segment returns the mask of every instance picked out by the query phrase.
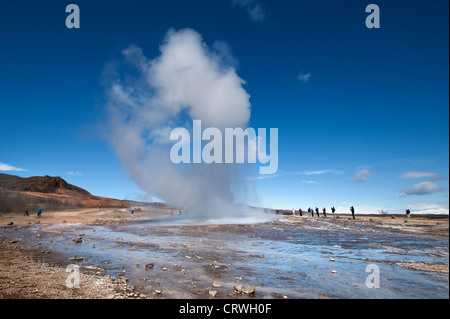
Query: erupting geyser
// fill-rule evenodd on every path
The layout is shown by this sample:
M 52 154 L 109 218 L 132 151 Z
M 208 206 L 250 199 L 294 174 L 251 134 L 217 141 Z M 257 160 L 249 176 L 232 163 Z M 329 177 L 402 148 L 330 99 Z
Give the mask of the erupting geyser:
M 243 180 L 238 167 L 234 164 L 174 164 L 170 158 L 170 148 L 174 145 L 170 140 L 170 132 L 177 127 L 182 127 L 191 132 L 193 120 L 201 120 L 203 125 L 216 128 L 223 132 L 227 127 L 247 129 L 250 117 L 250 97 L 242 86 L 245 82 L 238 76 L 234 67 L 227 62 L 231 60 L 227 49 L 222 52 L 212 49 L 205 44 L 199 34 L 190 28 L 177 31 L 169 30 L 163 43 L 160 47 L 160 55 L 152 60 L 147 59 L 139 47 L 131 46 L 122 51 L 123 62 L 108 65 L 108 85 L 106 110 L 109 118 L 109 139 L 132 179 L 146 192 L 182 209 L 195 218 L 217 218 L 235 216 L 245 216 L 247 210 L 245 205 L 236 206 L 232 185 Z

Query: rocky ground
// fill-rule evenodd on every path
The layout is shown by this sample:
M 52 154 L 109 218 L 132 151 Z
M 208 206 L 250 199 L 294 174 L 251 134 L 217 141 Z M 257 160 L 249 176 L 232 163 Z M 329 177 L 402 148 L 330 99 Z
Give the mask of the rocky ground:
M 111 277 L 80 271 L 80 287 L 73 287 L 75 282 L 69 276 L 74 272 L 61 265 L 48 263 L 41 261 L 41 258 L 47 251 L 33 250 L 25 250 L 14 245 L 14 243 L 2 238 L 0 241 L 0 298 L 5 299 L 118 299 L 127 298 L 132 292 L 132 288 L 127 286 L 126 282 L 122 279 L 116 279 Z
M 53 252 L 42 246 L 24 245 L 15 241 L 11 236 L 3 236 L 4 228 L 0 228 L 0 299 L 102 299 L 147 298 L 159 297 L 161 293 L 157 287 L 150 294 L 134 288 L 125 277 L 105 275 L 100 268 L 83 264 L 80 268 L 80 287 L 71 287 L 71 273 L 67 266 L 74 262 L 66 259 L 62 262 L 55 256 L 48 258 Z M 149 210 L 145 212 L 137 211 L 132 218 L 128 209 L 113 209 L 107 210 L 87 209 L 78 211 L 45 212 L 42 217 L 5 214 L 0 215 L 0 225 L 12 228 L 23 227 L 64 225 L 69 223 L 81 225 L 120 225 L 151 219 L 166 218 L 171 215 L 170 210 Z M 352 227 L 353 223 L 359 223 L 367 229 L 381 230 L 387 227 L 390 232 L 402 231 L 407 233 L 448 237 L 448 217 L 443 218 L 416 217 L 408 219 L 397 216 L 358 216 L 357 221 L 353 221 L 349 216 L 338 216 L 337 223 L 341 228 Z M 199 238 L 206 232 L 218 232 L 224 234 L 244 235 L 250 238 L 259 238 L 261 229 L 250 225 L 222 225 L 178 226 L 174 227 Z M 311 223 L 310 217 L 284 216 L 269 226 L 273 234 L 273 240 L 278 240 L 283 237 L 284 230 L 313 227 L 316 223 Z M 428 272 L 448 273 L 449 269 L 448 263 L 411 262 L 396 263 L 400 267 Z M 230 296 L 249 295 L 255 294 L 255 287 L 242 283 L 238 279 L 230 288 Z M 213 282 L 201 297 L 206 298 L 214 298 L 217 293 L 226 288 L 222 284 Z M 204 269 L 205 273 L 221 271 L 221 264 L 214 261 L 219 260 L 214 254 L 211 269 Z M 320 226 L 325 232 L 335 226 L 331 217 L 324 219 Z M 160 273 L 161 279 L 165 276 L 174 277 L 169 270 L 164 268 L 152 270 Z M 236 252 L 251 261 L 263 256 L 246 255 L 241 252 Z M 396 253 L 399 247 L 378 247 Z M 273 298 L 285 298 L 284 294 L 271 293 Z M 177 265 L 181 276 L 188 268 Z M 193 256 L 185 254 L 186 262 L 190 262 Z M 204 257 L 194 256 L 201 261 L 209 256 L 204 252 Z M 182 251 L 186 248 L 182 247 L 170 247 Z M 282 275 L 279 280 L 287 280 Z M 170 235 L 163 232 L 158 235 Z M 27 238 L 23 238 L 22 242 L 27 242 Z M 143 247 L 132 247 L 137 250 Z M 76 245 L 75 241 L 70 245 Z

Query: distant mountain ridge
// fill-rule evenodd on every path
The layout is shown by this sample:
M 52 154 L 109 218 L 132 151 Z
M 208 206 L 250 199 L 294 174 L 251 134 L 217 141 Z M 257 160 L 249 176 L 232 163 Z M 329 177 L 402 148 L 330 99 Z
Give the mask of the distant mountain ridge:
M 35 211 L 39 206 L 46 210 L 61 210 L 85 208 L 105 207 L 129 207 L 143 204 L 137 202 L 125 200 L 121 200 L 97 196 L 91 194 L 86 190 L 77 186 L 68 183 L 60 177 L 42 176 L 36 176 L 25 178 L 8 174 L 0 173 L 0 213 L 20 212 L 26 210 Z
M 0 173 L 0 189 L 14 191 L 30 192 L 49 193 L 62 194 L 76 196 L 92 196 L 89 192 L 81 188 L 68 183 L 60 177 L 42 176 L 38 176 L 23 178 L 18 176 Z

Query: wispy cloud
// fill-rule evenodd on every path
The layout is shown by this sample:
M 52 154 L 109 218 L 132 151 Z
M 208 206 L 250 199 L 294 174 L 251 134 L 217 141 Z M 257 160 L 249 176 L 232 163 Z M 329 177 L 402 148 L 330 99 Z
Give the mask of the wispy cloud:
M 0 162 L 0 171 L 28 171 L 28 169 L 19 168 L 5 163 Z
M 416 184 L 409 188 L 400 190 L 401 193 L 405 193 L 407 195 L 426 195 L 438 192 L 445 191 L 445 188 L 442 188 L 434 182 L 430 181 L 426 181 L 418 184 Z
M 319 175 L 328 174 L 341 175 L 345 172 L 339 170 L 325 169 L 326 170 L 306 171 L 280 171 L 279 170 L 277 174 L 267 175 L 261 175 L 255 178 L 249 178 L 252 180 L 261 180 L 280 177 L 282 176 L 293 175 L 303 175 L 308 176 Z M 318 182 L 307 180 L 303 180 L 303 183 L 305 183 L 314 184 L 312 183 L 319 184 Z
M 295 174 L 311 176 L 309 175 L 316 175 L 329 174 L 342 175 L 343 173 L 343 171 L 328 169 L 325 170 L 309 171 L 308 171 L 295 172 Z
M 306 83 L 307 82 L 309 81 L 311 76 L 311 72 L 308 72 L 306 73 L 303 72 L 299 74 L 297 78 L 302 82 Z
M 266 18 L 266 13 L 261 4 L 259 0 L 232 0 L 232 6 L 234 7 L 238 7 L 245 10 L 248 14 L 250 19 L 251 20 L 255 22 L 261 22 L 265 20 Z
M 69 175 L 74 176 L 80 176 L 84 175 L 80 172 L 69 171 L 65 174 Z
M 364 183 L 368 181 L 373 174 L 372 172 L 367 169 L 362 169 L 351 179 L 357 183 Z
M 406 172 L 401 175 L 400 177 L 406 179 L 411 179 L 428 177 L 435 178 L 439 175 L 438 174 L 433 172 L 429 172 L 413 171 L 409 171 L 411 172 Z

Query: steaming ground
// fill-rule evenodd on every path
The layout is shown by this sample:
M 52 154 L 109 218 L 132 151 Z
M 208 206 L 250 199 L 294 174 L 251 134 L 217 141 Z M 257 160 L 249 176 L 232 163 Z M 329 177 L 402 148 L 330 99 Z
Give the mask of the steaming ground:
M 5 225 L 12 221 L 13 225 L 0 227 L 3 248 L 19 250 L 23 253 L 30 251 L 41 253 L 41 261 L 59 265 L 63 273 L 66 266 L 74 263 L 80 265 L 83 273 L 110 278 L 106 282 L 127 282 L 125 298 L 313 298 L 448 298 L 448 271 L 449 267 L 448 218 L 436 218 L 414 217 L 407 220 L 403 218 L 360 216 L 355 221 L 346 216 L 341 216 L 337 219 L 320 217 L 279 216 L 268 215 L 269 219 L 219 220 L 194 220 L 171 215 L 171 209 L 139 209 L 132 218 L 128 209 L 120 209 L 45 213 L 37 224 L 37 217 L 6 215 L 0 216 L 0 224 Z M 0 282 L 0 287 L 8 287 L 8 293 L 19 292 L 25 295 L 27 286 L 35 288 L 39 274 L 30 273 L 24 278 L 15 276 L 16 261 L 12 258 L 2 265 L 2 270 L 11 277 L 7 283 Z M 376 265 L 380 271 L 380 287 L 375 289 L 366 288 L 367 265 Z M 67 290 L 60 276 L 52 280 L 52 286 Z M 240 290 L 244 284 L 249 289 L 254 293 L 247 294 Z M 82 285 L 83 289 L 90 289 L 88 285 Z

